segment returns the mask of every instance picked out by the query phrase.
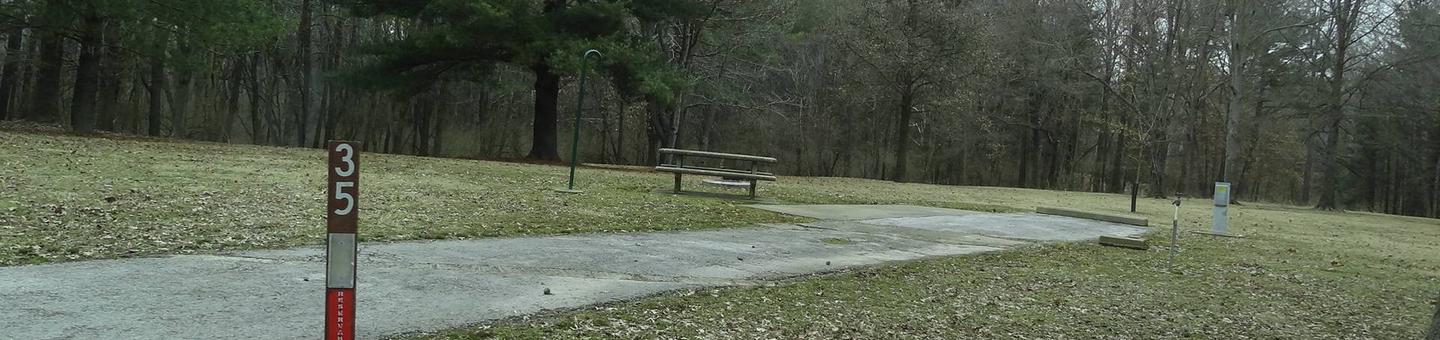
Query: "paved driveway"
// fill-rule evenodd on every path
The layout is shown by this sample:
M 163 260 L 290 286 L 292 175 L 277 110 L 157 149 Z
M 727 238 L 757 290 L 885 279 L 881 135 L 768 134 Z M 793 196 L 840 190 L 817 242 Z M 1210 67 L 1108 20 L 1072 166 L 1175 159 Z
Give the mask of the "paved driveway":
M 444 329 L 550 309 L 584 306 L 681 289 L 750 284 L 765 280 L 887 262 L 987 252 L 1035 242 L 1084 240 L 1105 234 L 1130 235 L 1145 232 L 1140 228 L 1087 220 L 1031 214 L 993 214 L 910 206 L 820 206 L 754 206 L 761 209 L 817 218 L 815 223 L 689 232 L 607 234 L 376 244 L 362 244 L 359 271 L 357 330 L 361 338 L 374 338 L 416 331 Z M 322 246 L 296 249 L 82 262 L 0 268 L 0 338 L 31 339 L 85 338 L 122 339 L 308 339 L 320 338 L 324 295 Z

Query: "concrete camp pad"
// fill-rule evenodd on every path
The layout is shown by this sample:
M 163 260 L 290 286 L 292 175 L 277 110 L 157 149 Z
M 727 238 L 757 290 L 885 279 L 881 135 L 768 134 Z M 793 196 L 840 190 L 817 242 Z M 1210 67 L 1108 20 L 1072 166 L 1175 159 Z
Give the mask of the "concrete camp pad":
M 553 309 L 579 307 L 681 289 L 756 284 L 767 280 L 882 263 L 994 251 L 1038 241 L 1083 239 L 1104 233 L 1139 234 L 1140 229 L 1087 220 L 1024 214 L 992 214 L 910 206 L 763 206 L 767 210 L 792 212 L 821 219 L 813 223 L 685 232 L 602 234 L 378 244 L 361 243 L 358 261 L 357 335 L 364 340 L 421 331 L 439 330 Z M 0 268 L 0 338 L 35 339 L 312 339 L 321 337 L 324 296 L 323 246 L 293 249 L 80 262 Z
M 752 284 L 756 281 L 894 261 L 1001 250 L 995 247 L 930 242 L 881 235 L 780 225 L 738 229 L 672 233 L 607 234 L 361 245 L 359 272 L 357 330 L 360 338 L 373 338 L 423 330 L 437 330 L 557 308 L 569 308 L 638 297 L 676 289 Z M 215 256 L 185 256 L 84 262 L 0 268 L 0 330 L 17 339 L 97 338 L 112 339 L 319 339 L 324 287 L 322 247 L 308 247 L 285 250 L 245 252 Z M 541 294 L 548 287 L 554 295 Z
M 957 216 L 975 214 L 980 213 L 970 211 L 907 205 L 753 205 L 749 207 L 786 214 L 813 218 L 823 220 L 859 220 L 904 217 L 945 216 Z
M 943 231 L 888 225 L 863 223 L 852 221 L 819 221 L 800 225 L 808 227 L 887 235 L 893 237 L 954 244 L 982 245 L 996 247 L 1007 247 L 1028 244 L 1024 241 L 999 238 L 969 233 L 960 233 L 949 231 Z
M 982 235 L 994 237 L 1043 241 L 1077 241 L 1095 239 L 1104 235 L 1134 235 L 1144 233 L 1145 229 L 1107 222 L 1033 213 L 1012 213 L 1008 214 L 980 214 L 957 216 L 936 216 L 891 218 L 859 221 L 862 223 L 924 229 L 928 230 Z
M 754 208 L 836 222 L 823 222 L 815 225 L 829 225 L 832 229 L 879 233 L 891 235 L 910 235 L 932 240 L 970 237 L 972 244 L 983 244 L 996 238 L 1042 241 L 1078 241 L 1098 238 L 1103 235 L 1136 235 L 1144 233 L 1145 229 L 1112 222 L 1037 213 L 983 213 L 960 210 L 903 205 L 753 205 Z M 845 220 L 852 223 L 837 223 Z
M 39 339 L 320 339 L 324 282 L 322 262 L 284 262 L 225 256 L 179 256 L 166 258 L 90 262 L 0 269 L 0 303 L 10 308 L 0 309 L 0 338 Z M 421 329 L 460 326 L 480 318 L 493 318 L 546 309 L 598 303 L 693 286 L 682 283 L 538 276 L 477 275 L 465 270 L 436 270 L 422 265 L 402 266 L 371 266 L 363 267 L 358 293 L 358 338 L 367 339 Z M 564 295 L 540 296 L 546 286 Z

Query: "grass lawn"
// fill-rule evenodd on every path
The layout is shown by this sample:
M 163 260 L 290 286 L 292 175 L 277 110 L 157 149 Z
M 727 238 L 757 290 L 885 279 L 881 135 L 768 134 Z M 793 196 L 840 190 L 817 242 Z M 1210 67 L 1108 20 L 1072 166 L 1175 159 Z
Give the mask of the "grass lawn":
M 322 243 L 324 234 L 325 153 L 321 150 L 147 140 L 84 138 L 0 130 L 0 265 L 9 265 L 161 254 L 199 253 L 256 248 L 273 248 Z M 564 167 L 375 154 L 362 154 L 361 239 L 369 241 L 441 239 L 592 232 L 619 232 L 747 226 L 763 222 L 790 222 L 796 218 L 742 207 L 724 200 L 653 194 L 651 190 L 668 185 L 668 177 L 650 173 L 580 169 L 578 186 L 588 193 L 574 196 L 551 191 L 565 186 L 569 169 Z
M 996 338 L 1301 338 L 1413 339 L 1420 336 L 1433 308 L 1430 303 L 1440 290 L 1440 221 L 1359 213 L 1334 213 L 1277 205 L 1255 203 L 1232 209 L 1233 230 L 1248 237 L 1233 239 L 1183 234 L 1178 275 L 1165 271 L 1166 242 L 1157 234 L 1154 251 L 1135 251 L 1084 244 L 1040 246 L 999 253 L 908 262 L 762 286 L 678 292 L 647 299 L 489 324 L 432 336 L 442 338 Z M 321 243 L 323 235 L 324 153 L 314 150 L 146 140 L 85 138 L 0 130 L 0 265 L 295 246 Z M 362 155 L 361 238 L 372 241 L 712 228 L 798 221 L 791 217 L 745 208 L 732 201 L 651 193 L 670 184 L 668 175 L 597 169 L 580 169 L 581 196 L 554 193 L 566 180 L 564 167 L 370 154 Z M 1045 205 L 1103 212 L 1125 212 L 1128 196 L 1000 188 L 934 186 L 853 179 L 788 177 L 760 188 L 761 196 L 788 203 L 900 203 L 990 211 L 1017 211 Z M 1208 229 L 1209 202 L 1193 199 L 1184 205 L 1185 230 Z M 1169 223 L 1169 201 L 1141 199 L 1139 210 L 1157 224 Z
M 840 339 L 893 338 L 956 339 L 1145 339 L 1168 338 L 1231 339 L 1417 339 L 1423 336 L 1440 286 L 1440 221 L 1356 213 L 1332 213 L 1253 203 L 1232 212 L 1237 229 L 1248 237 L 1235 239 L 1183 234 L 1177 274 L 1167 273 L 1165 242 L 1152 251 L 1135 251 L 1084 243 L 1041 246 L 990 254 L 935 259 L 846 271 L 817 278 L 763 286 L 678 292 L 642 300 L 482 325 L 423 337 L 441 339 L 508 338 L 649 338 Z M 1206 202 L 1195 200 L 1184 205 L 1185 230 L 1204 230 L 1208 214 Z M 1020 191 L 1004 201 L 1041 204 L 1063 194 Z M 1086 197 L 1081 206 L 1118 205 L 1129 202 L 1120 196 Z M 1147 201 L 1142 211 L 1154 219 L 1170 220 L 1161 202 Z M 937 188 L 915 186 L 916 194 Z
M 94 138 L 0 130 L 0 266 L 166 254 L 181 254 L 318 244 L 324 240 L 325 153 L 321 150 L 121 138 Z M 759 223 L 795 222 L 801 219 L 739 206 L 744 202 L 652 193 L 673 183 L 667 174 L 583 168 L 577 174 L 582 196 L 552 192 L 566 185 L 567 167 L 362 153 L 361 239 L 371 241 L 442 239 L 597 232 L 625 232 L 750 226 Z M 844 179 L 785 179 L 777 185 L 761 184 L 761 196 L 789 203 L 910 203 L 977 210 L 1011 210 L 961 192 L 917 199 L 885 182 Z M 687 178 L 687 188 L 703 188 L 696 178 Z

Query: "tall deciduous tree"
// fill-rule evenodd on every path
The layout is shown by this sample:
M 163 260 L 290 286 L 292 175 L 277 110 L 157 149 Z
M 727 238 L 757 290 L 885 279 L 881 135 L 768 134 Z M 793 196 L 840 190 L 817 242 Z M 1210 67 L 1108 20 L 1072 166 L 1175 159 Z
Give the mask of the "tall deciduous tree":
M 31 106 L 26 117 L 29 121 L 44 122 L 60 121 L 60 99 L 62 87 L 61 80 L 64 72 L 65 42 L 64 34 L 72 21 L 67 12 L 67 5 L 58 0 L 47 1 L 40 17 L 41 23 L 37 28 L 39 39 L 39 55 L 35 60 L 37 73 L 35 87 L 32 91 Z
M 6 55 L 4 61 L 3 69 L 0 69 L 0 120 L 7 119 L 11 111 L 12 101 L 16 94 L 17 86 L 19 82 L 15 79 L 20 75 L 19 70 L 21 62 L 19 60 L 23 55 L 21 50 L 23 47 L 24 33 L 22 28 L 17 27 L 9 30 L 6 37 Z
M 1234 202 L 1240 197 L 1239 191 L 1250 189 L 1243 187 L 1243 160 L 1245 133 L 1248 118 L 1253 113 L 1247 112 L 1253 90 L 1246 88 L 1254 76 L 1248 68 L 1260 58 L 1276 54 L 1270 40 L 1264 40 L 1274 33 L 1302 27 L 1307 24 L 1293 21 L 1294 17 L 1288 15 L 1284 9 L 1284 0 L 1229 0 L 1226 7 L 1229 23 L 1226 56 L 1228 96 L 1226 100 L 1223 168 L 1220 181 L 1229 182 L 1235 194 L 1230 196 Z M 1256 49 L 1264 47 L 1263 56 L 1254 56 Z
M 306 145 L 307 124 L 312 117 L 317 117 L 315 113 L 318 108 L 318 84 L 314 46 L 314 5 L 312 0 L 302 0 L 300 10 L 299 31 L 299 43 L 298 58 L 301 70 L 300 91 L 300 105 L 295 117 L 296 125 L 296 136 L 295 145 Z
M 163 124 L 163 97 L 168 81 L 166 62 L 170 36 L 169 31 L 162 29 L 156 29 L 156 40 L 150 45 L 151 49 L 147 58 L 148 78 L 145 83 L 146 90 L 149 96 L 146 114 L 146 125 L 145 134 L 151 136 L 161 136 Z
M 917 104 L 938 88 L 948 85 L 967 69 L 967 53 L 972 53 L 975 28 L 964 24 L 970 21 L 962 15 L 968 10 L 965 6 L 948 1 L 930 0 L 906 0 L 902 1 L 863 1 L 865 15 L 855 22 L 855 38 L 849 46 L 852 53 L 861 58 L 883 88 L 892 95 L 894 163 L 889 179 L 896 181 L 908 181 L 909 153 L 914 143 L 911 139 L 912 121 Z
M 1228 11 L 1230 19 L 1228 34 L 1227 64 L 1229 69 L 1228 82 L 1230 94 L 1227 100 L 1226 111 L 1225 147 L 1222 181 L 1231 183 L 1232 187 L 1238 187 L 1240 179 L 1237 175 L 1240 159 L 1240 131 L 1244 113 L 1244 88 L 1249 49 L 1250 19 L 1255 12 L 1250 5 L 1253 0 L 1230 0 Z M 1237 195 L 1231 195 L 1231 200 L 1235 202 Z
M 76 71 L 73 93 L 71 100 L 71 129 L 78 132 L 90 132 L 94 130 L 96 125 L 98 114 L 96 113 L 100 78 L 103 36 L 107 18 L 100 12 L 96 2 L 83 2 L 75 5 L 80 15 L 80 23 L 79 38 L 80 48 Z
M 1366 45 L 1367 41 L 1390 16 L 1386 15 L 1373 15 L 1377 9 L 1373 0 L 1328 0 L 1322 3 L 1320 10 L 1325 16 L 1321 29 L 1326 53 L 1322 59 L 1327 65 L 1325 81 L 1327 86 L 1324 105 L 1324 114 L 1319 116 L 1319 124 L 1325 133 L 1324 154 L 1320 196 L 1316 208 L 1326 210 L 1341 209 L 1340 201 L 1341 163 L 1343 151 L 1342 147 L 1343 131 L 1342 126 L 1347 120 L 1346 110 L 1357 88 L 1356 80 L 1348 76 L 1360 66 L 1358 61 L 1370 53 L 1356 53 L 1361 48 L 1376 48 Z
M 383 87 L 407 89 L 410 94 L 421 93 L 446 75 L 483 74 L 497 63 L 507 63 L 529 69 L 534 76 L 534 117 L 529 159 L 558 160 L 556 132 L 558 104 L 562 74 L 573 70 L 585 49 L 603 45 L 613 48 L 626 48 L 634 45 L 623 43 L 628 35 L 626 21 L 632 18 L 669 15 L 679 2 L 663 1 L 588 1 L 546 0 L 542 2 L 503 0 L 440 0 L 425 2 L 386 0 L 361 0 L 348 3 L 355 13 L 365 16 L 386 15 L 414 20 L 419 26 L 398 41 L 383 44 L 374 50 L 381 60 L 358 72 L 358 80 Z M 610 57 L 628 55 L 619 51 L 606 51 Z M 375 79 L 377 77 L 398 76 L 398 79 Z

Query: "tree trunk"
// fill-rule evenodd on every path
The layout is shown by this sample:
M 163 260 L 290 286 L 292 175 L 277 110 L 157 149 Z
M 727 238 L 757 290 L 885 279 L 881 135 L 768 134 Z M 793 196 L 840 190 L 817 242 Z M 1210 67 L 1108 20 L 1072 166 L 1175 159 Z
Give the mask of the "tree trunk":
M 168 98 L 170 100 L 171 120 L 172 127 L 171 136 L 175 138 L 186 138 L 188 127 L 186 120 L 192 105 L 193 99 L 195 72 L 182 65 L 176 68 L 175 82 Z M 182 48 L 180 53 L 186 54 L 190 51 Z
M 320 138 L 321 142 L 336 139 L 337 133 L 336 129 L 345 109 L 343 105 L 350 97 L 349 91 L 341 90 L 337 91 L 334 89 L 329 89 L 326 94 L 326 101 L 328 102 L 325 115 L 326 119 L 324 122 L 325 127 L 323 136 Z
M 448 103 L 450 102 L 448 94 L 444 88 L 439 88 L 430 109 L 430 119 L 434 123 L 427 123 L 429 129 L 433 129 L 429 150 L 432 155 L 444 156 L 444 133 L 447 127 L 445 118 L 450 112 Z
M 123 117 L 117 117 L 117 131 L 124 131 L 143 135 L 145 132 L 145 111 L 143 106 L 145 105 L 146 77 L 144 68 L 138 68 L 136 74 L 128 79 L 125 83 L 123 92 L 126 99 L 122 104 L 117 104 L 117 111 L 123 108 L 125 112 L 130 113 Z M 137 67 L 145 67 L 143 63 Z
M 535 76 L 534 89 L 534 110 L 531 148 L 526 158 L 540 160 L 559 160 L 557 137 L 558 99 L 560 91 L 560 76 L 554 73 L 550 66 L 544 60 L 530 67 Z M 556 13 L 564 9 L 567 1 L 561 0 L 544 0 L 543 12 L 547 14 Z
M 161 132 L 163 119 L 163 100 L 164 88 L 167 86 L 164 56 L 152 56 L 150 63 L 150 80 L 146 85 L 149 98 L 149 104 L 147 116 L 147 135 L 152 136 L 161 136 Z
M 1338 1 L 1331 11 L 1335 32 L 1334 48 L 1331 63 L 1331 76 L 1329 80 L 1328 113 L 1325 118 L 1329 119 L 1325 152 L 1323 164 L 1323 176 L 1321 184 L 1321 195 L 1315 208 L 1323 210 L 1339 210 L 1339 167 L 1342 126 L 1345 119 L 1344 114 L 1346 72 L 1349 61 L 1348 54 L 1354 31 L 1354 21 L 1361 9 L 1359 0 Z
M 325 85 L 324 96 L 327 103 L 325 107 L 324 134 L 316 139 L 320 142 L 336 139 L 338 123 L 345 111 L 345 105 L 351 97 L 349 91 L 342 86 L 335 84 Z M 332 37 L 327 41 L 331 42 L 329 60 L 323 65 L 325 69 L 338 69 L 342 67 L 342 62 L 348 58 L 345 51 L 355 34 L 353 25 L 347 25 L 348 20 L 342 16 L 330 21 L 329 27 Z M 331 7 L 330 13 L 337 13 L 336 7 Z M 359 137 L 351 135 L 352 138 Z M 437 150 L 439 149 L 437 141 Z
M 92 132 L 95 128 L 97 116 L 96 112 L 100 75 L 102 39 L 104 26 L 104 19 L 94 15 L 82 18 L 82 28 L 80 34 L 80 52 L 78 60 L 72 99 L 71 116 L 71 129 L 76 132 L 87 133 Z
M 612 147 L 610 115 L 603 105 L 596 105 L 601 117 L 601 132 L 600 136 L 601 142 L 601 158 L 604 163 L 610 164 L 614 164 L 611 151 Z
M 802 102 L 796 113 L 797 123 L 795 124 L 796 130 L 796 138 L 794 143 L 790 144 L 794 146 L 794 153 L 793 162 L 788 162 L 795 165 L 794 175 L 801 176 L 807 175 L 804 172 L 803 159 L 803 155 L 805 151 L 804 145 L 811 142 L 807 140 L 807 127 L 805 124 L 805 117 L 806 111 L 804 102 Z M 708 150 L 708 147 L 702 144 L 701 150 Z
M 249 56 L 249 61 L 246 65 L 248 69 L 246 76 L 249 86 L 250 119 L 251 135 L 251 140 L 252 144 L 260 145 L 264 143 L 262 130 L 264 130 L 261 117 L 262 108 L 261 97 L 261 93 L 263 86 L 258 75 L 260 62 L 260 53 L 255 53 Z
M 1231 13 L 1231 29 L 1229 30 L 1230 50 L 1228 54 L 1230 95 L 1228 99 L 1225 141 L 1225 149 L 1221 182 L 1231 183 L 1232 193 L 1238 187 L 1237 183 L 1240 179 L 1236 174 L 1240 151 L 1240 124 L 1242 123 L 1244 90 L 1245 58 L 1245 51 L 1243 29 L 1245 23 L 1242 18 L 1243 6 L 1241 0 L 1232 0 Z M 1238 195 L 1231 195 L 1233 202 Z
M 1388 165 L 1390 177 L 1388 181 L 1389 187 L 1387 191 L 1386 208 L 1386 213 L 1400 215 L 1404 215 L 1408 213 L 1404 203 L 1404 199 L 1408 192 L 1402 192 L 1401 188 L 1402 186 L 1401 182 L 1407 178 L 1405 168 L 1400 165 L 1400 159 L 1392 154 L 1391 160 Z
M 1073 157 L 1074 157 L 1078 141 L 1075 136 L 1079 131 L 1070 131 L 1066 130 L 1064 125 L 1070 125 L 1062 123 L 1061 126 L 1057 126 L 1057 131 L 1064 131 L 1067 135 L 1055 139 L 1049 144 L 1054 151 L 1051 156 L 1050 166 L 1047 177 L 1050 179 L 1050 184 L 1049 189 L 1072 190 L 1076 189 L 1072 182 L 1075 170 Z M 1063 137 L 1065 148 L 1061 148 L 1060 141 Z
M 898 119 L 896 127 L 896 133 L 894 141 L 895 155 L 895 162 L 893 170 L 891 174 L 891 180 L 897 182 L 903 182 L 907 181 L 908 155 L 910 143 L 910 123 L 913 112 L 914 90 L 913 85 L 907 84 L 901 95 Z
M 1340 127 L 1342 119 L 1336 115 L 1332 120 L 1327 129 L 1324 159 L 1322 159 L 1322 177 L 1320 185 L 1320 196 L 1316 208 L 1323 210 L 1338 210 L 1338 193 L 1340 142 Z M 1331 111 L 1331 115 L 1338 114 Z
M 670 139 L 670 134 L 674 131 L 670 127 L 674 118 L 672 114 L 673 111 L 668 110 L 653 102 L 648 102 L 645 109 L 647 117 L 646 128 L 647 147 L 645 158 L 646 163 L 650 165 L 657 165 L 665 160 L 658 154 L 658 150 L 665 147 Z
M 1315 152 L 1308 139 L 1302 144 L 1306 151 L 1306 155 L 1300 191 L 1299 203 L 1303 205 L 1308 205 L 1311 201 L 1312 183 L 1314 168 Z
M 1130 183 L 1130 212 L 1133 213 L 1137 212 L 1137 208 L 1138 202 L 1139 191 L 1138 187 L 1140 182 L 1140 178 L 1142 171 L 1140 171 L 1137 164 L 1137 170 L 1135 171 L 1135 175 Z
M 40 30 L 39 55 L 36 61 L 37 75 L 35 88 L 32 92 L 31 108 L 27 115 L 27 120 L 36 122 L 49 123 L 58 121 L 60 114 L 61 77 L 63 76 L 64 38 L 58 28 L 47 27 Z M 52 6 L 56 6 L 57 1 L 51 1 Z
M 625 154 L 625 142 L 626 129 L 625 120 L 627 113 L 627 105 L 625 105 L 625 100 L 617 100 L 618 104 L 617 105 L 617 119 L 616 138 L 614 151 L 617 162 L 621 164 L 628 164 Z
M 1166 169 L 1168 164 L 1169 156 L 1169 142 L 1151 146 L 1151 153 L 1150 178 L 1151 188 L 1147 189 L 1146 196 L 1153 198 L 1163 198 L 1167 197 L 1165 190 Z M 1158 135 L 1158 140 L 1164 140 L 1167 138 L 1163 132 Z
M 96 129 L 103 131 L 115 131 L 115 121 L 119 116 L 122 106 L 121 97 L 125 91 L 126 84 L 124 70 L 125 66 L 128 62 L 128 53 L 123 50 L 119 24 L 114 21 L 107 20 L 103 40 L 106 46 L 102 51 L 103 55 L 101 66 L 100 93 L 97 105 Z M 138 101 L 136 97 L 132 97 L 130 101 Z
M 681 148 L 680 142 L 683 119 L 686 113 L 684 96 L 682 95 L 677 96 L 677 102 L 669 115 L 671 124 L 670 129 L 668 147 L 677 149 Z
M 1022 127 L 1022 131 L 1019 161 L 1018 159 L 1016 186 L 1022 188 L 1026 188 L 1030 187 L 1029 179 L 1030 171 L 1030 163 L 1032 156 L 1034 145 L 1032 144 L 1035 139 L 1033 136 L 1037 131 L 1032 127 Z
M 1191 175 L 1190 170 L 1193 165 L 1196 151 L 1199 151 L 1195 146 L 1195 127 L 1193 123 L 1188 125 L 1184 134 L 1184 139 L 1181 143 L 1180 150 L 1180 173 L 1178 178 L 1173 182 L 1176 186 L 1176 193 L 1184 194 L 1188 192 L 1187 187 L 1191 181 Z
M 1440 217 L 1440 147 L 1435 148 L 1433 175 L 1430 193 L 1430 201 L 1428 207 L 1428 216 L 1432 218 Z M 1435 142 L 1440 143 L 1440 139 Z
M 241 93 L 243 84 L 245 64 L 245 56 L 235 56 L 231 58 L 231 68 L 226 86 L 226 93 L 225 98 L 226 112 L 223 120 L 222 133 L 222 140 L 227 143 L 231 141 L 234 122 L 239 115 L 241 100 Z
M 328 126 L 329 116 L 329 107 L 332 102 L 329 97 L 330 91 L 323 86 L 317 86 L 312 94 L 314 98 L 311 109 L 314 114 L 310 116 L 314 119 L 312 132 L 308 135 L 309 141 L 309 146 L 313 148 L 323 148 L 325 140 L 326 130 Z
M 429 92 L 415 97 L 416 103 L 412 106 L 413 110 L 412 126 L 415 138 L 413 145 L 416 153 L 421 156 L 430 156 L 431 134 L 431 120 L 435 112 L 436 102 L 436 96 L 433 89 Z
M 1376 200 L 1381 194 L 1378 176 L 1380 167 L 1377 163 L 1379 157 L 1373 153 L 1372 149 L 1365 152 L 1371 156 L 1366 157 L 1365 188 L 1365 193 L 1366 211 L 1375 212 L 1376 206 Z M 1388 209 L 1387 205 L 1382 203 L 1381 208 Z M 1388 192 L 1384 196 L 1387 198 L 1385 203 L 1388 203 Z M 1388 159 L 1385 165 L 1389 165 Z
M 0 73 L 0 122 L 10 117 L 9 116 L 11 101 L 15 94 L 17 87 L 22 82 L 19 78 L 19 68 L 24 32 L 22 28 L 15 28 L 7 33 L 6 52 L 3 69 Z
M 715 120 L 718 115 L 711 107 L 706 107 L 701 113 L 701 127 L 698 135 L 699 141 L 698 145 L 700 150 L 714 150 L 715 148 L 713 135 L 717 132 L 714 131 L 716 123 Z M 801 128 L 803 133 L 803 124 Z
M 313 48 L 313 0 L 303 0 L 301 4 L 299 28 L 299 61 L 302 74 L 299 82 L 300 94 L 299 109 L 296 113 L 296 133 L 295 146 L 305 146 L 308 120 L 314 116 L 316 94 L 315 66 Z
M 38 68 L 35 60 L 39 53 L 40 32 L 36 29 L 28 29 L 23 44 L 24 62 L 17 66 L 19 73 L 16 78 L 15 91 L 12 98 L 15 102 L 11 105 L 15 110 L 10 119 L 26 119 L 33 107 L 33 93 L 36 89 Z
M 552 72 L 550 67 L 542 63 L 531 67 L 535 75 L 534 91 L 535 95 L 533 123 L 532 143 L 527 158 L 539 160 L 559 160 L 557 138 L 558 99 L 560 90 L 560 76 Z
M 1124 163 L 1124 154 L 1126 151 L 1126 145 L 1127 139 L 1124 133 L 1114 133 L 1111 151 L 1110 179 L 1108 187 L 1111 193 L 1123 193 L 1124 187 L 1125 170 Z M 1124 117 L 1124 113 L 1120 113 L 1122 122 L 1128 120 Z
M 1111 140 L 1109 127 L 1100 127 L 1101 131 L 1095 143 L 1096 147 L 1095 156 L 1092 163 L 1092 167 L 1096 169 L 1091 177 L 1090 191 L 1107 192 L 1110 190 L 1106 186 L 1110 171 L 1109 166 L 1110 162 L 1107 158 Z M 1102 95 L 1100 112 L 1101 116 L 1101 121 L 1104 122 L 1108 120 L 1108 113 L 1104 103 L 1106 99 Z

